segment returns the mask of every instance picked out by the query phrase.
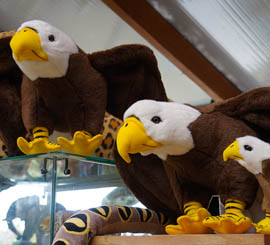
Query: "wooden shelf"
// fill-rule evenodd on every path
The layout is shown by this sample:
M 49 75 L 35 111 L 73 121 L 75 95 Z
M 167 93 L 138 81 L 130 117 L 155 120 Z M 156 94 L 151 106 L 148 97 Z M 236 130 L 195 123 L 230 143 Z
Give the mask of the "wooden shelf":
M 270 245 L 270 235 L 256 234 L 202 234 L 196 234 L 192 235 L 164 235 L 142 236 L 98 236 L 94 238 L 91 244 L 94 245 L 155 245 L 202 245 L 229 245 L 233 244 L 240 245 Z

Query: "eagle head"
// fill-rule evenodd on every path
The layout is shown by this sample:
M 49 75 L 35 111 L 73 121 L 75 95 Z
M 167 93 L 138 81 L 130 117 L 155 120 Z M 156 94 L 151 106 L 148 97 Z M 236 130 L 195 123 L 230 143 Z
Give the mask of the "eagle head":
M 223 158 L 225 162 L 229 159 L 233 159 L 235 160 L 249 171 L 254 174 L 263 174 L 267 176 L 270 175 L 269 173 L 270 166 L 269 162 L 270 156 L 270 144 L 267 143 L 256 137 L 252 136 L 243 136 L 245 137 L 240 137 L 236 139 L 233 143 L 226 148 L 223 153 Z
M 14 60 L 25 75 L 33 81 L 40 77 L 41 78 L 55 78 L 64 76 L 66 74 L 68 67 L 70 55 L 79 52 L 78 47 L 70 37 L 55 27 L 43 21 L 37 20 L 31 20 L 33 21 L 24 22 L 18 29 L 16 33 L 11 40 L 10 44 L 12 51 Z
M 135 103 L 130 107 L 127 110 L 124 115 L 124 124 L 119 130 L 117 137 L 117 148 L 119 153 L 126 162 L 130 164 L 131 160 L 129 154 L 141 153 L 143 155 L 155 154 L 165 161 L 168 155 L 181 155 L 186 153 L 194 147 L 193 139 L 190 131 L 188 127 L 190 123 L 196 120 L 201 114 L 198 110 L 186 105 L 172 102 L 162 102 L 150 100 L 142 100 Z

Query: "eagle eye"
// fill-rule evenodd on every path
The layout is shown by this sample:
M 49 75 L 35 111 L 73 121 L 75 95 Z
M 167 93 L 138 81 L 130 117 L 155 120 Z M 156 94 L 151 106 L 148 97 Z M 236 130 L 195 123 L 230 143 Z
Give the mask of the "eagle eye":
M 48 40 L 52 42 L 55 41 L 55 36 L 51 34 L 51 35 L 48 36 Z
M 156 124 L 158 124 L 162 121 L 160 117 L 159 116 L 156 116 L 152 117 L 151 121 Z
M 254 149 L 249 145 L 244 145 L 244 149 L 248 151 L 252 151 Z

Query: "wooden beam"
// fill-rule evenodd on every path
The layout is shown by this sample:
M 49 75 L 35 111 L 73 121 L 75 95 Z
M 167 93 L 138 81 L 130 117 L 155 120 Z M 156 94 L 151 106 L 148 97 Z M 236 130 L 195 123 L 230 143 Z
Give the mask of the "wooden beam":
M 143 236 L 96 236 L 91 243 L 93 245 L 146 245 L 155 245 L 159 244 L 166 245 L 180 245 L 184 244 L 195 245 L 225 245 L 229 244 L 246 245 L 270 245 L 270 236 L 261 234 L 199 234 L 193 234 L 191 235 L 165 235 Z
M 199 52 L 169 23 L 144 0 L 102 0 L 108 6 L 125 21 L 174 64 L 184 73 L 215 100 L 226 99 L 238 95 L 241 91 L 238 89 Z

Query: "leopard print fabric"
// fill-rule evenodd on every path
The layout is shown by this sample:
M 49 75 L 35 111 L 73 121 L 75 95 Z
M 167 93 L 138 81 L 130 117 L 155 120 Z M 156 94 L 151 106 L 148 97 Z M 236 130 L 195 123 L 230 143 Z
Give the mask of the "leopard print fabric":
M 8 37 L 12 37 L 16 32 L 17 31 L 10 31 L 8 32 L 0 32 L 0 39 Z
M 105 114 L 103 126 L 103 134 L 102 132 L 103 139 L 102 143 L 99 148 L 96 149 L 93 156 L 113 160 L 113 149 L 115 144 L 117 133 L 119 129 L 122 125 L 123 121 L 117 118 L 106 112 Z
M 0 158 L 7 158 L 8 156 L 8 152 L 7 148 L 4 144 L 2 140 L 0 138 Z

